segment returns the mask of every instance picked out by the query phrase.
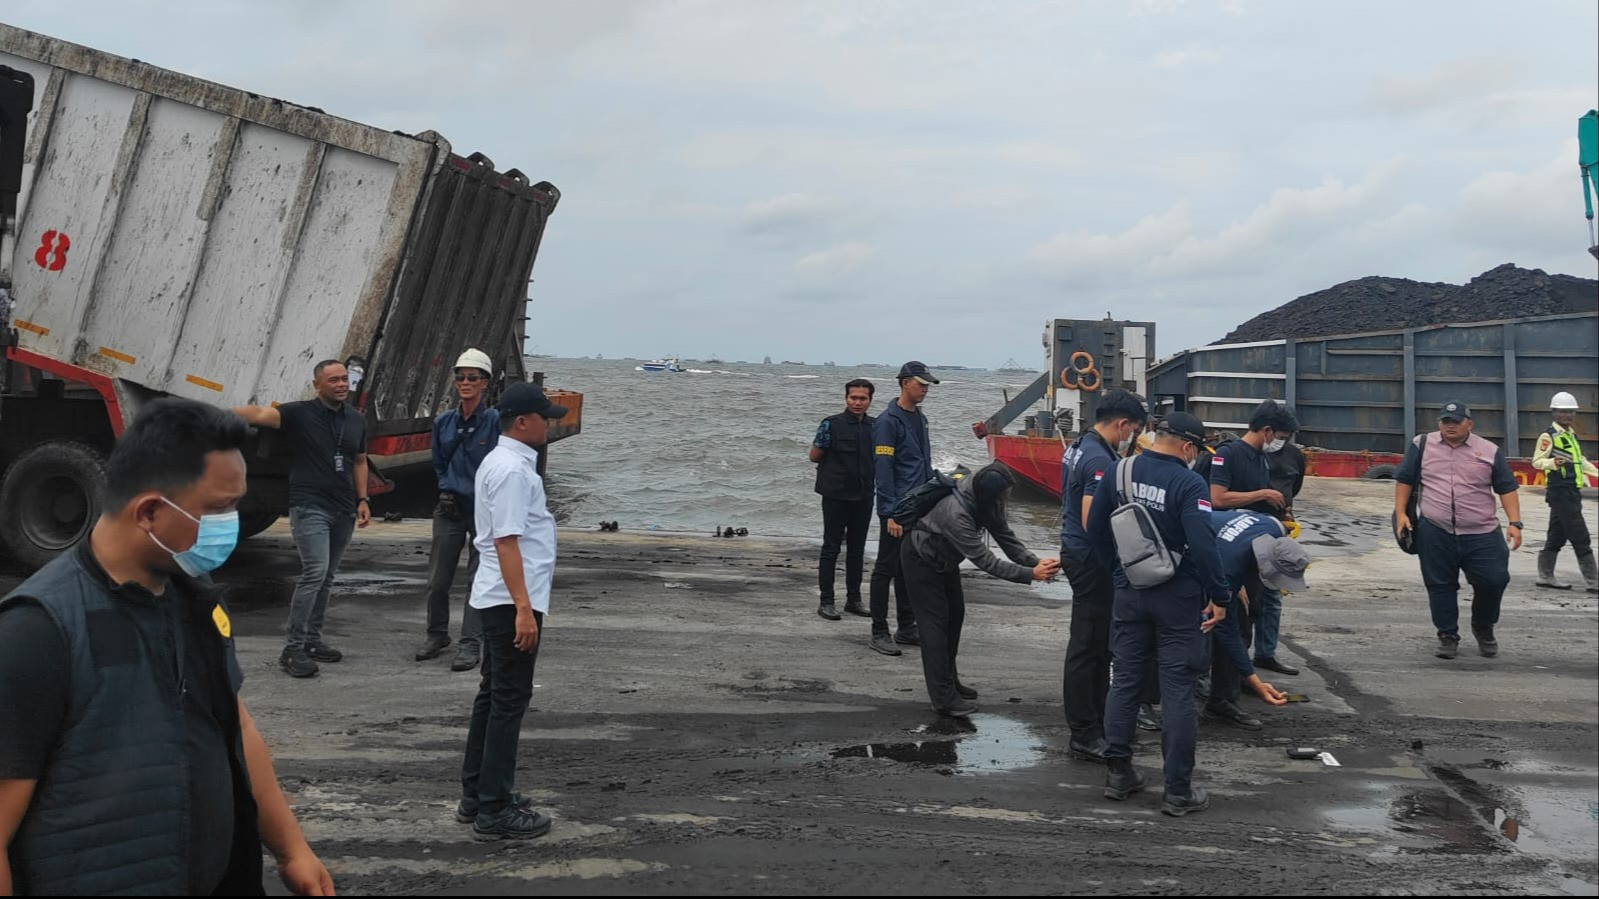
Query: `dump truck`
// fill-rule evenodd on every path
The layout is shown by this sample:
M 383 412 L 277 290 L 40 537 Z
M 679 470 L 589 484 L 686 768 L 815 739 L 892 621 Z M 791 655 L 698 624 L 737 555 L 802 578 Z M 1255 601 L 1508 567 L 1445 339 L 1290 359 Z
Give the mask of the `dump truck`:
M 11 560 L 33 569 L 84 537 L 99 513 L 97 485 L 114 441 L 145 403 L 172 395 L 228 407 L 309 399 L 312 367 L 323 358 L 343 361 L 352 373 L 352 400 L 367 418 L 375 494 L 388 485 L 381 472 L 429 459 L 432 419 L 453 401 L 452 364 L 463 348 L 478 347 L 494 358 L 497 382 L 529 379 L 523 352 L 531 271 L 560 191 L 513 168 L 501 171 L 483 154 L 458 155 L 438 133 L 400 134 L 0 23 L 0 502 L 0 545 Z M 288 459 L 283 441 L 263 430 L 247 449 L 250 491 L 240 510 L 242 534 L 258 533 L 286 512 Z M 554 390 L 557 402 L 576 411 L 552 428 L 552 442 L 580 431 L 582 395 Z

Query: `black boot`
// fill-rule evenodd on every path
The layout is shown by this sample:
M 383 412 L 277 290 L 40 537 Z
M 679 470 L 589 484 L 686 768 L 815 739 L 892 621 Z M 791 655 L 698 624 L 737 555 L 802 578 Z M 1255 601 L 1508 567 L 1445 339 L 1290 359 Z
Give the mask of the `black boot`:
M 1134 767 L 1130 759 L 1113 759 L 1106 761 L 1108 765 L 1104 797 L 1118 801 L 1125 800 L 1132 794 L 1142 789 L 1145 783 L 1143 778 Z
M 1164 797 L 1162 810 L 1165 814 L 1175 817 L 1180 817 L 1189 813 L 1202 811 L 1208 808 L 1208 793 L 1203 789 L 1196 787 L 1191 787 L 1188 795 L 1184 796 L 1174 795 L 1167 793 Z

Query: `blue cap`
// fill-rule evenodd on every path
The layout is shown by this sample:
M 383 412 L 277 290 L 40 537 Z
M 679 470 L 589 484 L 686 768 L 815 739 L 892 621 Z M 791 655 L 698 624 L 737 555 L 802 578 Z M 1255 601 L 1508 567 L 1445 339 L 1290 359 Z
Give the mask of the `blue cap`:
M 911 361 L 904 364 L 897 375 L 897 379 L 901 381 L 908 378 L 914 378 L 924 385 L 939 384 L 940 380 L 933 376 L 925 364 L 919 361 Z
M 502 417 L 514 417 L 522 415 L 538 414 L 547 419 L 558 419 L 565 415 L 568 410 L 551 402 L 540 386 L 527 382 L 515 382 L 508 387 L 500 399 L 497 409 Z

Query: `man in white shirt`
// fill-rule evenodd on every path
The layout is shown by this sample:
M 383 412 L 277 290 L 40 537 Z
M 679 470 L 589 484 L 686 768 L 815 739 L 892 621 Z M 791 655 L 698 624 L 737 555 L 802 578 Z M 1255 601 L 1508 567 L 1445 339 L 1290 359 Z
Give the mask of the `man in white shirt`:
M 506 390 L 498 406 L 502 438 L 480 465 L 474 481 L 476 538 L 480 561 L 471 590 L 470 605 L 479 611 L 482 628 L 481 683 L 473 708 L 462 772 L 463 797 L 457 811 L 457 821 L 470 822 L 478 839 L 526 839 L 541 836 L 551 828 L 550 817 L 531 808 L 529 799 L 513 792 L 520 728 L 532 694 L 534 669 L 544 615 L 548 610 L 556 547 L 555 522 L 547 507 L 542 480 L 537 471 L 538 449 L 546 444 L 548 421 L 566 415 L 567 409 L 553 404 L 537 385 L 517 381 Z

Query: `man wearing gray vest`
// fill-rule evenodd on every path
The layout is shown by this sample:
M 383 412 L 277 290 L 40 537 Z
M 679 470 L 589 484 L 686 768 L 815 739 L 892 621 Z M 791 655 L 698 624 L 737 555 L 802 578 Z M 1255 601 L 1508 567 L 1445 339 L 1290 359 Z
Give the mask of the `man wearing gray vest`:
M 227 606 L 207 574 L 225 561 L 238 539 L 237 503 L 246 493 L 245 422 L 228 412 L 189 400 L 163 399 L 150 402 L 122 435 L 106 464 L 102 514 L 86 541 L 60 555 L 0 602 L 0 882 L 2 895 L 259 895 L 262 891 L 261 844 L 273 851 L 285 886 L 300 895 L 333 895 L 332 878 L 309 846 L 281 790 L 265 743 L 237 693 L 244 677 L 235 655 Z

